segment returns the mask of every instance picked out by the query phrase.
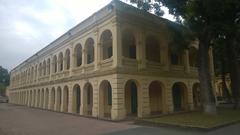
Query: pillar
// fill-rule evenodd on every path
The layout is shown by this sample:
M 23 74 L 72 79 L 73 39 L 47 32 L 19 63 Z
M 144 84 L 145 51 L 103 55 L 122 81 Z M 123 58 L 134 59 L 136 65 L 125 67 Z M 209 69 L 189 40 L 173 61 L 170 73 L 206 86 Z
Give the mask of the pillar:
M 47 95 L 46 97 L 47 93 L 47 87 L 44 91 L 43 104 L 43 108 L 46 109 L 47 109 L 47 105 L 45 104 L 47 104 L 46 101 Z
M 52 100 L 51 96 L 52 98 L 52 89 L 49 89 L 49 93 L 48 98 L 49 102 L 48 103 L 48 109 L 50 110 L 53 105 Z
M 84 68 L 87 62 L 86 49 L 84 45 L 82 48 L 82 62 L 83 72 L 85 72 L 85 68 Z
M 69 94 L 68 101 L 68 112 L 73 113 L 73 86 L 71 83 L 69 86 L 69 92 L 68 96 Z M 81 91 L 82 91 L 82 90 L 81 89 Z
M 193 96 L 193 88 L 192 90 L 193 84 L 189 82 L 188 81 L 187 88 L 188 98 L 187 96 L 188 100 L 188 109 L 190 110 L 194 110 Z
M 98 70 L 99 66 L 98 68 L 98 64 L 100 61 L 100 56 L 99 58 L 100 51 L 98 43 L 99 45 L 98 41 L 99 43 L 99 31 L 97 27 L 96 30 L 94 32 L 94 38 L 93 36 L 94 42 L 94 70 Z
M 80 85 L 84 87 L 81 87 L 81 97 L 80 101 L 81 99 L 80 113 L 80 115 L 84 115 L 87 114 L 87 93 L 85 89 L 85 87 L 82 83 L 82 85 Z
M 139 63 L 139 69 L 143 69 L 146 68 L 146 49 L 145 42 L 144 38 L 145 40 L 145 35 L 143 31 L 139 31 L 137 37 L 136 45 L 137 49 L 136 47 L 137 51 L 136 49 L 137 53 L 137 59 Z
M 39 107 L 37 106 L 38 104 L 38 92 L 39 91 L 35 90 L 35 103 L 34 107 Z
M 99 96 L 98 83 L 98 81 L 94 81 L 92 85 L 93 87 L 93 102 L 92 115 L 93 117 L 97 117 L 99 115 L 98 113 L 98 109 L 99 105 L 98 107 L 99 101 L 98 103 L 99 99 L 98 101 Z
M 112 34 L 113 40 L 113 66 L 116 67 L 121 67 L 122 65 L 122 50 L 121 35 L 120 24 L 121 23 L 117 22 L 117 18 L 114 18 L 113 22 L 112 20 L 113 30 Z
M 57 99 L 58 97 L 57 96 L 58 92 L 57 94 L 57 88 L 53 90 L 55 91 L 54 94 L 55 94 L 54 97 L 55 95 L 54 104 L 55 102 L 53 110 L 56 111 L 57 111 L 57 104 L 58 104 Z
M 190 73 L 190 69 L 189 58 L 189 51 L 188 50 L 184 50 L 184 67 L 185 73 Z
M 115 76 L 112 81 L 112 102 L 111 119 L 114 120 L 120 120 L 125 118 L 126 116 L 125 100 L 125 96 L 124 85 L 123 86 L 124 79 L 119 76 L 120 75 L 115 75 Z
M 70 66 L 69 70 L 70 72 L 70 76 L 72 76 L 73 69 L 76 67 L 76 54 L 74 49 L 75 49 L 73 45 L 73 42 L 71 45 L 70 58 Z M 72 54 L 71 55 L 71 53 L 72 53 Z
M 166 81 L 165 84 L 166 84 L 165 87 L 165 91 L 166 91 L 164 96 L 167 98 L 165 98 L 166 100 L 166 105 L 165 103 L 166 107 L 166 111 L 169 113 L 173 113 L 174 111 L 173 99 L 172 94 L 172 82 L 168 81 Z
M 149 91 L 148 87 L 147 80 L 142 80 L 140 84 L 138 85 L 140 85 L 140 89 L 138 89 L 138 101 L 139 103 L 138 108 L 138 117 L 140 117 L 141 118 L 150 116 L 150 106 Z

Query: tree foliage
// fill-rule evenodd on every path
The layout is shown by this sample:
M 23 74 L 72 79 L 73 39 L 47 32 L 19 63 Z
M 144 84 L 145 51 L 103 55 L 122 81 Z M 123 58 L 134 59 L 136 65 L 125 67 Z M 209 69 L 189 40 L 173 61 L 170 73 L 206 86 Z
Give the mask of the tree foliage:
M 164 6 L 169 9 L 169 13 L 175 16 L 177 22 L 189 28 L 193 33 L 199 41 L 199 48 L 198 52 L 199 56 L 199 75 L 201 91 L 201 95 L 202 99 L 204 112 L 209 114 L 213 114 L 216 110 L 215 103 L 211 81 L 211 77 L 209 67 L 209 58 L 208 53 L 209 47 L 221 38 L 226 39 L 236 39 L 227 41 L 234 41 L 239 40 L 239 35 L 237 34 L 239 29 L 238 25 L 237 25 L 240 20 L 240 0 L 131 0 L 132 3 L 137 3 L 137 5 L 140 9 L 144 9 L 147 11 L 152 10 L 156 13 L 157 12 L 161 12 L 161 8 Z M 231 45 L 231 51 L 233 51 L 236 46 L 237 42 L 233 42 L 235 43 L 230 43 L 228 47 Z M 161 13 L 156 15 L 162 15 Z M 158 6 L 155 5 L 158 4 Z
M 4 68 L 1 66 L 0 67 L 0 83 L 7 85 L 9 85 L 9 75 L 8 70 Z
M 4 95 L 5 93 L 6 86 L 9 85 L 9 79 L 10 77 L 7 69 L 4 69 L 1 65 L 0 68 L 0 95 Z

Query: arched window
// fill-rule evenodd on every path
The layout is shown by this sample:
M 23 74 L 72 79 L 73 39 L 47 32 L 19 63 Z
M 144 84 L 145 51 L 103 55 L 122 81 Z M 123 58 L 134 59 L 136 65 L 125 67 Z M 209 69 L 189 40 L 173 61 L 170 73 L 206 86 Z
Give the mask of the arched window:
M 102 53 L 101 51 L 102 55 L 102 59 L 104 60 L 109 58 L 112 57 L 112 34 L 110 30 L 105 30 L 101 35 L 100 42 L 102 46 Z
M 172 97 L 173 101 L 172 101 L 173 103 L 174 111 L 178 111 L 187 110 L 188 108 L 188 95 L 187 95 L 188 93 L 187 88 L 185 84 L 181 82 L 176 82 L 172 87 Z
M 31 70 L 31 83 L 34 78 L 34 74 L 33 76 L 34 72 L 34 67 L 32 67 Z
M 70 67 L 70 50 L 68 48 L 65 53 L 65 69 L 67 69 L 67 71 Z
M 85 44 L 86 56 L 86 63 L 89 64 L 93 62 L 94 60 L 94 40 L 92 38 L 88 38 Z
M 122 46 L 123 56 L 129 58 L 136 59 L 136 42 L 135 37 L 133 33 L 128 31 L 126 31 L 122 33 Z
M 170 47 L 169 52 L 171 63 L 173 65 L 183 65 L 184 61 L 183 63 L 183 51 L 182 50 L 172 49 Z
M 193 47 L 190 47 L 189 50 L 189 65 L 192 67 L 197 67 L 197 49 Z
M 45 77 L 46 74 L 46 69 L 47 71 L 46 67 L 47 69 L 46 65 L 46 61 L 44 59 L 43 66 L 43 74 Z
M 146 41 L 146 58 L 148 61 L 159 62 L 160 62 L 160 47 L 158 39 L 154 36 L 149 36 L 147 37 L 145 43 Z
M 63 69 L 63 54 L 64 53 L 60 52 L 58 57 L 58 61 L 59 63 L 58 62 L 59 67 L 59 71 L 62 71 Z
M 75 56 L 75 66 L 78 67 L 82 65 L 82 48 L 81 44 L 77 44 L 74 50 Z
M 29 68 L 28 71 L 28 84 L 30 82 L 31 78 L 31 68 Z
M 73 88 L 72 103 L 72 112 L 75 113 L 80 113 L 81 103 L 81 90 L 79 85 L 77 84 L 75 84 Z
M 42 63 L 40 63 L 39 66 L 38 73 L 39 71 L 39 76 L 42 76 Z
M 49 76 L 50 72 L 50 66 L 51 66 L 50 62 L 50 58 L 48 58 L 47 63 L 47 73 Z
M 93 101 L 93 88 L 91 84 L 90 83 L 86 83 L 88 84 L 85 84 L 84 88 L 84 92 L 83 92 L 85 96 L 84 97 L 83 101 L 87 101 L 86 104 L 86 105 L 88 109 L 87 110 L 87 114 L 85 113 L 84 115 L 92 115 Z
M 56 73 L 57 71 L 57 58 L 56 54 L 53 58 L 53 73 Z
M 35 65 L 35 81 L 37 78 L 37 71 L 38 67 L 39 66 Z

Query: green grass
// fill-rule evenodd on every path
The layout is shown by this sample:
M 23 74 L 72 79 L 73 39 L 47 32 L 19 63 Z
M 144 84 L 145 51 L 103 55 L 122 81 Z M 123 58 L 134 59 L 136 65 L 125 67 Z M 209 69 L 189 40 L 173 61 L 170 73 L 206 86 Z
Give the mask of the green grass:
M 193 127 L 206 128 L 210 128 L 224 124 L 232 123 L 233 122 L 240 121 L 240 109 L 236 110 L 234 110 L 231 108 L 218 108 L 217 113 L 217 115 L 205 115 L 200 112 L 192 112 L 179 114 L 175 114 L 171 115 L 163 116 L 156 118 L 154 118 L 144 119 L 144 121 L 153 123 L 158 124 L 165 124 L 181 126 Z

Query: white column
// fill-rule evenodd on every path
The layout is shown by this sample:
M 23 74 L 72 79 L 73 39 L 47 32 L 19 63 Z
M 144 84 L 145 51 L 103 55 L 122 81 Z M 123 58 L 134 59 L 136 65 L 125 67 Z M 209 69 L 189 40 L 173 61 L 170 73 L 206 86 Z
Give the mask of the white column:
M 64 112 L 65 102 L 64 98 L 65 94 L 64 92 L 64 88 L 62 88 L 61 91 L 61 98 L 60 96 L 61 100 L 60 98 L 61 101 L 60 112 Z
M 94 69 L 97 70 L 98 70 L 98 63 L 100 62 L 99 59 L 100 61 L 99 56 L 100 52 L 99 47 L 98 43 L 99 45 L 99 31 L 97 28 L 94 32 Z
M 189 73 L 190 71 L 189 57 L 189 51 L 188 50 L 184 50 L 184 68 L 186 73 Z
M 120 24 L 116 21 L 118 20 L 114 20 L 113 25 L 112 23 L 113 27 L 113 34 L 112 32 L 113 36 L 112 34 L 113 38 L 113 66 L 116 67 L 121 67 L 122 65 L 122 50 L 121 35 Z
M 92 112 L 92 116 L 97 117 L 99 115 L 98 112 L 98 107 L 99 101 L 98 103 L 99 99 L 98 101 L 99 95 L 98 97 L 99 93 L 98 86 L 98 82 L 96 81 L 94 81 L 92 85 L 93 85 L 93 105 Z
M 150 106 L 149 91 L 148 87 L 147 80 L 142 80 L 141 84 L 140 82 L 141 86 L 141 89 L 138 90 L 138 105 L 139 103 L 138 108 L 138 117 L 146 117 L 150 116 Z
M 145 40 L 145 35 L 143 31 L 139 31 L 138 33 L 136 46 L 137 48 L 136 47 L 137 51 L 136 49 L 137 53 L 137 59 L 139 63 L 139 69 L 143 69 L 146 68 L 146 49 L 145 42 L 144 38 Z
M 166 91 L 164 96 L 167 97 L 164 99 L 168 99 L 167 100 L 165 105 L 169 108 L 166 108 L 166 112 L 171 113 L 174 111 L 173 99 L 172 94 L 172 82 L 168 81 L 166 81 L 165 84 L 166 84 L 165 87 L 165 91 Z
M 112 88 L 112 102 L 111 119 L 114 120 L 120 120 L 125 118 L 126 116 L 125 99 L 125 94 L 124 87 L 122 81 L 123 83 L 123 79 L 118 75 L 115 75 L 111 84 Z

